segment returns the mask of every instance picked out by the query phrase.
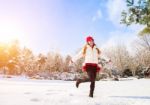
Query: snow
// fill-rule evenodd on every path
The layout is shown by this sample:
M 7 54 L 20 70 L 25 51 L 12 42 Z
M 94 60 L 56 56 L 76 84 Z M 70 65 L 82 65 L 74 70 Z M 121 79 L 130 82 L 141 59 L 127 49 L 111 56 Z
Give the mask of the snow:
M 0 105 L 150 105 L 150 80 L 148 79 L 128 79 L 121 81 L 96 81 L 96 86 L 95 91 L 94 98 L 92 98 L 88 97 L 89 89 L 89 85 L 90 85 L 87 81 L 87 83 L 80 84 L 79 88 L 75 88 L 75 81 L 71 81 L 51 80 L 40 80 L 28 79 L 24 77 L 2 78 L 4 77 L 0 76 Z

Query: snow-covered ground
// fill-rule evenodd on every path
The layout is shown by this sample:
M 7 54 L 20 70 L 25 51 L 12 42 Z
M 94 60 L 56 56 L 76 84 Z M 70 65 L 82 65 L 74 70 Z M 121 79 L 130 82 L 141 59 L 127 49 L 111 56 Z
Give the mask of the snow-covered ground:
M 22 77 L 8 78 L 4 78 L 0 77 L 0 105 L 150 105 L 150 80 L 148 79 L 139 79 L 141 80 L 136 79 L 125 81 L 97 81 L 95 91 L 94 98 L 90 98 L 88 97 L 89 91 L 89 83 L 84 83 L 79 86 L 79 88 L 75 88 L 75 81 L 65 81 L 45 80 L 30 80 Z

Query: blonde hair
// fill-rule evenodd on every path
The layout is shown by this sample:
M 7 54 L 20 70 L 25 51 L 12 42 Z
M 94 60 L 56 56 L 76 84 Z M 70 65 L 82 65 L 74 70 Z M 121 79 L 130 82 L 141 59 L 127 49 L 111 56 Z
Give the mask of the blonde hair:
M 85 44 L 87 45 L 84 45 L 83 50 L 83 52 L 82 52 L 85 57 L 87 46 L 89 44 Z M 99 50 L 100 49 L 96 47 L 97 53 L 100 54 L 102 52 Z M 95 43 L 94 46 L 96 46 Z

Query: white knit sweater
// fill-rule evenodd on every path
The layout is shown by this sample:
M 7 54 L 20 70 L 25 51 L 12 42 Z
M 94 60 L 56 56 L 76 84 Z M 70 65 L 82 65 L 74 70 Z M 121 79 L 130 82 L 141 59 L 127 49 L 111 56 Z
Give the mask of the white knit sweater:
M 83 57 L 85 58 L 84 64 L 89 63 L 98 64 L 98 58 L 100 57 L 100 53 L 99 55 L 98 52 L 96 48 L 98 47 L 94 46 L 93 49 L 91 46 L 87 45 L 86 44 L 87 49 L 86 47 L 86 51 L 85 55 L 83 54 L 84 48 L 82 48 L 82 50 L 71 60 L 75 61 Z

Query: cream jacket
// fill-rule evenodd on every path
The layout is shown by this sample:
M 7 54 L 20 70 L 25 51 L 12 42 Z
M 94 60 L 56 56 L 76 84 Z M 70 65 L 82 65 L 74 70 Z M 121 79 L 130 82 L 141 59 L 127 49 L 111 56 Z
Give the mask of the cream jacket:
M 99 55 L 98 52 L 96 48 L 98 48 L 96 46 L 96 44 L 93 48 L 88 45 L 86 45 L 87 49 L 86 47 L 86 53 L 84 54 L 83 55 L 84 49 L 83 47 L 82 50 L 71 60 L 75 61 L 83 57 L 85 58 L 84 64 L 89 63 L 99 64 L 98 63 L 98 58 L 100 57 L 100 53 Z

